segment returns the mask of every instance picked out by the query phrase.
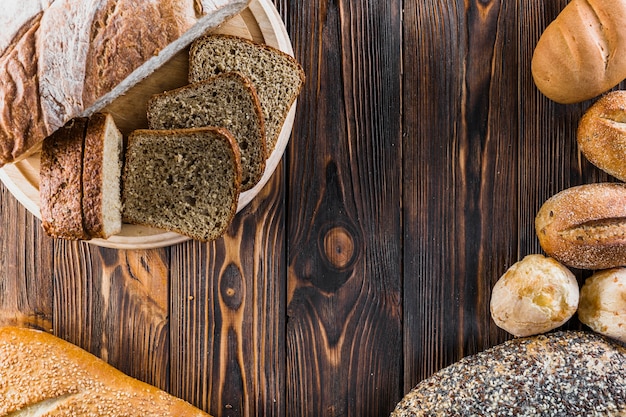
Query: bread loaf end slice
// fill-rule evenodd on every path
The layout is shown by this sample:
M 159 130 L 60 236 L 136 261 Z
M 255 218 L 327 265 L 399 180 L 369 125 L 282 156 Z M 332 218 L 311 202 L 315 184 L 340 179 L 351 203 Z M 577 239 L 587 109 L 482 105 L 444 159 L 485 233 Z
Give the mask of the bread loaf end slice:
M 179 233 L 200 241 L 210 241 L 222 236 L 236 213 L 241 183 L 241 159 L 239 149 L 233 136 L 224 128 L 207 127 L 200 128 L 165 130 L 139 130 L 132 132 L 127 143 L 123 180 L 123 220 L 127 223 L 143 225 Z
M 279 50 L 266 45 L 253 42 L 246 39 L 228 35 L 208 35 L 195 40 L 192 44 L 190 50 L 190 58 L 189 81 L 193 83 L 209 78 L 223 72 L 236 71 L 240 72 L 250 79 L 254 85 L 258 94 L 265 120 L 268 152 L 272 152 L 278 140 L 283 125 L 292 105 L 301 91 L 305 81 L 305 74 L 299 63 L 291 56 Z
M 99 113 L 92 116 L 89 120 L 85 136 L 85 144 L 83 162 L 83 198 L 82 207 L 86 232 L 93 238 L 107 238 L 120 232 L 122 227 L 121 212 L 121 156 L 123 137 L 110 114 Z
M 146 107 L 150 129 L 171 129 L 215 126 L 227 128 L 236 139 L 240 149 L 242 164 L 242 192 L 251 189 L 261 178 L 264 172 L 267 156 L 264 121 L 258 98 L 251 81 L 240 73 L 228 72 L 181 88 L 153 96 Z

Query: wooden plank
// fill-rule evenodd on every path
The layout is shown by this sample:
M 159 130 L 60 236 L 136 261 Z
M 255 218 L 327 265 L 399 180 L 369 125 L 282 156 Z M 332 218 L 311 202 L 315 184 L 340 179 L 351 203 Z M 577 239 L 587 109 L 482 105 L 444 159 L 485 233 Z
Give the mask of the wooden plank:
M 285 7 L 297 56 L 308 77 L 295 124 L 297 136 L 293 138 L 289 156 L 288 237 L 289 259 L 287 343 L 287 416 L 345 416 L 386 415 L 391 411 L 391 404 L 399 395 L 402 359 L 400 290 L 402 281 L 400 204 L 401 198 L 400 99 L 401 2 L 337 1 Z
M 236 217 L 225 237 L 209 244 L 190 242 L 172 247 L 171 268 L 172 283 L 171 296 L 171 366 L 171 392 L 216 416 L 285 416 L 285 309 L 286 289 L 284 218 L 284 179 L 282 162 L 274 175 L 255 200 Z

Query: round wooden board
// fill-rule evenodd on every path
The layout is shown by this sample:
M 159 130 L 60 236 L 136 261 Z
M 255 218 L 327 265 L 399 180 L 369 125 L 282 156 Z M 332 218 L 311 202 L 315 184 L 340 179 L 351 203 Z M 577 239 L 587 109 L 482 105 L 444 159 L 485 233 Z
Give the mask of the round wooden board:
M 137 103 L 145 103 L 153 94 L 176 88 L 187 84 L 188 64 L 188 49 L 186 49 L 149 77 L 133 88 L 126 94 L 103 110 L 112 114 L 120 130 L 126 135 L 133 130 L 148 127 L 144 106 Z M 234 35 L 265 43 L 293 56 L 293 49 L 286 29 L 274 5 L 268 0 L 253 0 L 248 8 L 213 31 L 213 33 L 222 33 Z M 40 219 L 39 195 L 39 154 L 35 154 L 27 158 L 0 169 L 0 179 L 22 205 Z M 121 249 L 148 249 L 168 246 L 189 240 L 187 236 L 146 227 L 124 224 L 121 233 L 108 239 L 92 239 L 90 243 L 105 247 Z M 288 143 L 295 115 L 296 103 L 294 103 L 283 127 L 275 148 L 267 161 L 264 175 L 256 186 L 240 195 L 238 212 L 251 202 L 270 179 L 281 159 Z

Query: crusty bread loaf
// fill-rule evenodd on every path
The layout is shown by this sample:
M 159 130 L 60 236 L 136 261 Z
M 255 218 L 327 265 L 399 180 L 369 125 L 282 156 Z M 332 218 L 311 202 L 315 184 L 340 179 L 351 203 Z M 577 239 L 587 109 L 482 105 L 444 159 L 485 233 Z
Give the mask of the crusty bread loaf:
M 0 416 L 90 416 L 94 417 L 131 416 L 143 417 L 148 416 L 209 416 L 188 403 L 150 385 L 128 376 L 83 349 L 45 332 L 15 327 L 1 327 L 0 332 Z
M 122 227 L 121 208 L 121 174 L 123 137 L 110 114 L 98 113 L 89 118 L 84 141 L 83 166 L 83 187 L 82 208 L 85 230 L 91 238 L 107 238 L 120 232 Z
M 560 103 L 574 103 L 593 98 L 607 91 L 626 78 L 626 12 L 626 2 L 610 0 L 572 0 L 546 29 L 541 36 L 534 51 L 531 66 L 533 78 L 538 89 L 549 98 Z
M 100 110 L 158 68 L 195 39 L 245 8 L 250 0 L 66 0 L 44 1 L 3 0 L 2 7 L 14 16 L 3 16 L 1 21 L 9 20 L 7 32 L 0 36 L 0 112 L 0 166 L 22 157 L 38 147 L 41 141 L 76 116 L 88 116 Z
M 547 200 L 538 211 L 535 221 L 535 229 L 541 246 L 547 254 L 564 264 L 574 268 L 594 270 L 607 269 L 626 265 L 626 183 L 596 183 L 572 187 L 558 193 Z
M 53 237 L 75 240 L 90 238 L 84 228 L 82 210 L 82 199 L 83 193 L 82 174 L 83 151 L 85 128 L 88 121 L 82 117 L 72 120 L 45 140 L 42 146 L 40 170 L 40 209 L 43 227 L 46 233 Z
M 290 109 L 300 92 L 305 80 L 304 72 L 302 68 L 294 58 L 272 47 L 229 35 L 208 35 L 193 42 L 190 49 L 190 58 L 189 81 L 193 83 L 209 78 L 221 72 L 236 71 L 240 72 L 252 80 L 259 98 L 265 122 L 268 152 L 272 152 L 280 134 L 282 127 Z
M 261 178 L 264 172 L 267 156 L 264 120 L 257 95 L 251 82 L 248 78 L 237 72 L 226 72 L 209 79 L 156 95 L 148 102 L 147 111 L 149 129 L 171 129 L 216 126 L 225 128 L 231 132 L 236 139 L 240 149 L 242 162 L 242 192 L 251 189 Z
M 595 102 L 585 113 L 580 121 L 577 132 L 577 138 L 579 149 L 586 158 L 593 164 L 618 179 L 626 182 L 626 91 L 614 91 L 608 93 Z
M 138 224 L 180 233 L 200 241 L 210 241 L 222 235 L 229 225 L 237 210 L 241 179 L 241 165 L 239 149 L 233 136 L 225 128 L 201 128 L 165 130 L 136 130 L 129 136 L 123 179 L 123 218 L 126 223 Z
M 555 416 L 626 416 L 626 349 L 599 335 L 589 332 L 556 332 L 545 335 L 514 339 L 464 359 L 443 369 L 421 382 L 401 400 L 391 415 L 392 417 L 425 416 Z

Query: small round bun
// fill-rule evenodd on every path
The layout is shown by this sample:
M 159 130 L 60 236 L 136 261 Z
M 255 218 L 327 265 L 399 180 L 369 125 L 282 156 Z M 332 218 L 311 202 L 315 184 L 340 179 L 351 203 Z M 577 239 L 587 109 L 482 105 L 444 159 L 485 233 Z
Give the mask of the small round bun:
M 596 272 L 586 280 L 581 290 L 578 314 L 579 320 L 596 332 L 626 343 L 626 268 L 617 268 Z
M 573 316 L 578 306 L 579 298 L 579 288 L 575 276 L 569 269 L 553 259 L 539 254 L 534 254 L 527 256 L 510 267 L 497 282 L 493 288 L 490 306 L 492 318 L 497 326 L 518 337 L 529 336 L 544 333 L 561 326 Z

